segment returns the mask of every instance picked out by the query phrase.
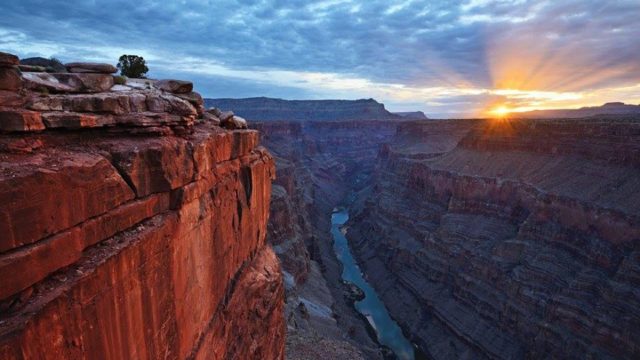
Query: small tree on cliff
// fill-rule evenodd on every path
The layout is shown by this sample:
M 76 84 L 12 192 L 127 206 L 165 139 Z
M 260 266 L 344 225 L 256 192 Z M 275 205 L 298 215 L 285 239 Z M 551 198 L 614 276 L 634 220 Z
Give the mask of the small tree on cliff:
M 147 68 L 144 58 L 136 55 L 123 55 L 119 58 L 119 62 L 116 67 L 120 70 L 121 75 L 126 76 L 130 78 L 144 78 L 146 73 L 150 70 Z

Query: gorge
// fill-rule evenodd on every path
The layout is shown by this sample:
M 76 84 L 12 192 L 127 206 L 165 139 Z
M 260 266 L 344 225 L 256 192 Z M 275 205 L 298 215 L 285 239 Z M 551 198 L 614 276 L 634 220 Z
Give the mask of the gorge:
M 283 196 L 303 197 L 303 204 L 294 211 L 315 230 L 305 240 L 309 259 L 290 261 L 291 254 L 281 256 L 284 268 L 297 261 L 294 273 L 305 273 L 304 261 L 320 263 L 332 294 L 338 325 L 356 344 L 361 342 L 349 329 L 358 323 L 342 316 L 350 311 L 340 304 L 347 290 L 337 282 L 341 268 L 325 245 L 331 210 L 348 198 L 350 216 L 346 235 L 364 274 L 406 334 L 430 359 L 487 358 L 507 359 L 556 357 L 563 358 L 636 358 L 639 350 L 635 342 L 640 330 L 638 282 L 640 267 L 638 261 L 640 170 L 640 129 L 636 119 L 604 117 L 572 120 L 468 120 L 412 121 L 265 122 L 257 125 L 275 156 Z M 274 232 L 283 223 L 272 222 Z

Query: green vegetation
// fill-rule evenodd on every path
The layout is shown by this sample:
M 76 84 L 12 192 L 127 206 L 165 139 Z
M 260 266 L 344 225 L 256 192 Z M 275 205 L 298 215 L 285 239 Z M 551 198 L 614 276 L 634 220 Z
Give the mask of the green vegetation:
M 63 67 L 64 69 L 64 64 L 58 59 L 54 57 L 50 57 L 51 66 L 54 67 Z
M 118 85 L 125 85 L 126 83 L 127 78 L 128 77 L 120 75 L 122 76 L 114 76 L 114 83 Z
M 122 55 L 119 60 L 117 67 L 120 71 L 121 75 L 131 78 L 145 78 L 145 74 L 149 71 L 148 67 L 146 65 L 144 58 L 136 55 Z

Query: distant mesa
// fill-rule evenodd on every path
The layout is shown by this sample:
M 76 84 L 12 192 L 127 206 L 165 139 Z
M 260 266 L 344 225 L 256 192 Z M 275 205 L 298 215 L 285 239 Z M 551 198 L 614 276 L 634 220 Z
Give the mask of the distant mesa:
M 513 116 L 519 118 L 582 118 L 598 116 L 635 116 L 640 115 L 640 105 L 636 105 L 626 104 L 622 102 L 608 102 L 601 106 L 585 107 L 577 109 L 564 109 L 542 110 L 537 110 L 519 113 L 513 113 Z
M 396 112 L 392 113 L 408 119 L 417 120 L 425 120 L 430 119 L 421 111 L 413 111 L 411 112 Z
M 236 99 L 227 98 L 213 99 L 205 99 L 205 106 L 226 109 L 233 109 L 235 114 L 252 121 L 330 121 L 353 120 L 403 120 L 407 117 L 389 112 L 384 105 L 373 99 L 347 100 L 290 100 L 262 97 Z
M 20 65 L 27 66 L 40 67 L 44 68 L 45 71 L 59 73 L 66 73 L 67 71 L 66 67 L 59 61 L 55 59 L 51 59 L 40 57 L 32 57 L 28 58 L 20 59 Z

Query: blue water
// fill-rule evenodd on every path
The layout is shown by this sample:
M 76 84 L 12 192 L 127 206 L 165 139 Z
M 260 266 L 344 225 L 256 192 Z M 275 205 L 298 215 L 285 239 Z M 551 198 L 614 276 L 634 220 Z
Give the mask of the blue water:
M 399 359 L 406 360 L 412 360 L 415 358 L 413 346 L 404 336 L 400 328 L 397 324 L 389 315 L 386 308 L 375 291 L 365 279 L 350 250 L 345 235 L 340 231 L 340 227 L 349 219 L 348 211 L 344 209 L 333 212 L 332 217 L 332 227 L 331 232 L 334 239 L 334 250 L 338 258 L 343 263 L 343 269 L 342 278 L 357 285 L 366 294 L 364 299 L 355 303 L 356 309 L 367 318 L 372 327 L 375 329 L 379 343 L 386 346 L 392 350 Z

